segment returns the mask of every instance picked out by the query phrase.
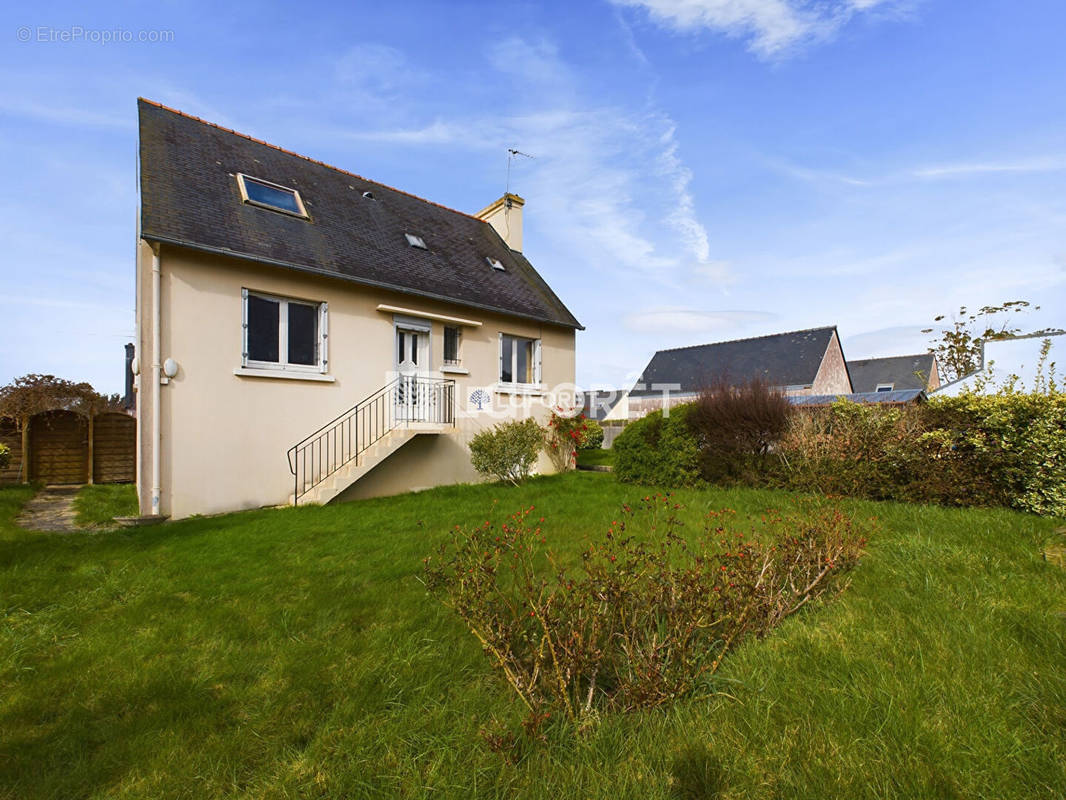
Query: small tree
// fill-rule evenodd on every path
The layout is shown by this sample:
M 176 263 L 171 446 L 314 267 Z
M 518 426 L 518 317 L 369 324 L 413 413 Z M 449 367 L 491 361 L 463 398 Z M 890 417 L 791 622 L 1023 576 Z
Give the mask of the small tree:
M 492 430 L 481 431 L 470 440 L 471 460 L 473 467 L 484 476 L 508 482 L 517 485 L 528 476 L 539 454 L 543 441 L 543 430 L 533 418 L 497 424 Z
M 20 425 L 28 418 L 45 411 L 66 410 L 88 415 L 108 410 L 121 410 L 121 403 L 118 395 L 102 396 L 87 382 L 77 383 L 51 375 L 29 374 L 15 379 L 10 383 L 0 388 L 0 417 L 11 417 Z
M 0 469 L 6 469 L 10 463 L 10 450 L 6 444 L 0 444 Z
M 974 373 L 982 367 L 981 360 L 982 342 L 1010 338 L 1021 333 L 1022 329 L 1011 325 L 1012 315 L 1039 310 L 1040 306 L 1032 306 L 1028 301 L 1019 300 L 1006 302 L 996 306 L 984 306 L 972 312 L 965 306 L 961 307 L 956 315 L 951 315 L 951 327 L 943 328 L 930 340 L 929 352 L 935 354 L 945 383 L 950 382 Z M 947 319 L 946 314 L 935 317 L 934 322 L 940 323 Z M 923 333 L 934 333 L 935 328 L 923 328 Z

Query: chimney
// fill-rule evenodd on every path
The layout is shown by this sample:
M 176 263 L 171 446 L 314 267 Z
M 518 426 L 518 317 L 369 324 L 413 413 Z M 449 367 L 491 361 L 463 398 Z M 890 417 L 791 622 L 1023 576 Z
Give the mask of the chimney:
M 489 223 L 498 232 L 510 249 L 522 252 L 522 208 L 525 201 L 517 195 L 507 192 L 504 196 L 477 213 L 473 216 Z

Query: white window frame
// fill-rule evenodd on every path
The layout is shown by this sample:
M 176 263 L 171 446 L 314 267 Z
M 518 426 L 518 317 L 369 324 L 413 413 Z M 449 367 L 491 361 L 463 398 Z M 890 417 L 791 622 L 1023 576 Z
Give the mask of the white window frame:
M 242 288 L 242 368 L 252 370 L 270 370 L 295 373 L 309 373 L 328 374 L 328 303 L 283 296 Z M 252 296 L 279 303 L 278 339 L 279 337 L 279 362 L 270 362 L 251 359 L 248 354 L 248 299 Z M 288 306 L 290 302 L 301 305 L 314 307 L 318 309 L 317 340 L 318 360 L 316 364 L 288 364 Z
M 542 350 L 541 339 L 509 333 L 499 332 L 498 337 L 498 365 L 497 386 L 505 388 L 532 389 L 540 389 L 542 382 Z M 503 340 L 505 335 L 514 339 L 533 342 L 533 384 L 515 381 L 503 382 Z M 517 348 L 513 348 L 511 358 L 511 377 L 517 376 Z
M 287 215 L 305 219 L 309 218 L 299 192 L 294 188 L 242 173 L 237 173 L 237 180 L 243 203 L 270 210 Z M 250 198 L 245 183 L 247 179 L 279 190 L 289 192 L 294 196 L 299 212 L 294 212 L 268 203 L 264 203 Z
M 894 383 L 878 383 L 875 388 L 875 393 L 881 393 L 894 391 Z

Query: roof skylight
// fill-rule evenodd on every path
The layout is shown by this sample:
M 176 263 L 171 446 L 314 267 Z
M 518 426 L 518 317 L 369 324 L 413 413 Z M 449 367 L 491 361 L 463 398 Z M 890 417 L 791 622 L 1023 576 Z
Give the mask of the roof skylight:
M 506 271 L 506 269 L 502 262 L 497 259 L 490 257 L 486 257 L 486 260 L 493 269 L 499 271 Z
M 239 173 L 237 178 L 243 202 L 301 217 L 308 217 L 298 190 Z
M 410 246 L 422 249 L 428 249 L 426 244 L 421 237 L 410 233 L 405 233 L 406 240 Z

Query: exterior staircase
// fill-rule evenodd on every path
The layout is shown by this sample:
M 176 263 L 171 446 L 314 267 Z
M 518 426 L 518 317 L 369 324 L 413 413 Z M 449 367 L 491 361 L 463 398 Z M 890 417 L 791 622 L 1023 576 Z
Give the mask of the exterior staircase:
M 442 434 L 454 426 L 454 380 L 420 376 L 400 376 L 292 447 L 287 453 L 290 472 L 293 476 L 293 493 L 289 499 L 291 505 L 328 503 L 417 436 Z

